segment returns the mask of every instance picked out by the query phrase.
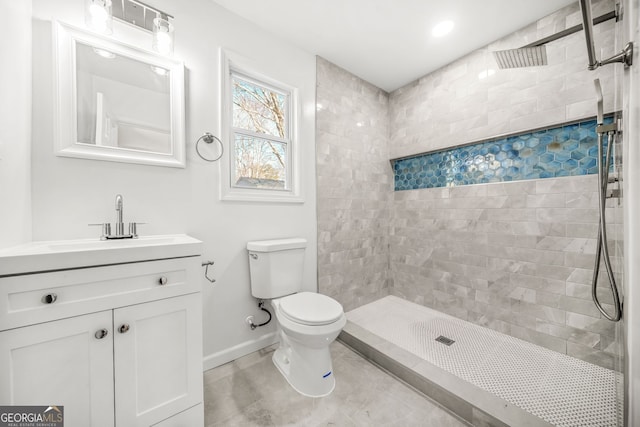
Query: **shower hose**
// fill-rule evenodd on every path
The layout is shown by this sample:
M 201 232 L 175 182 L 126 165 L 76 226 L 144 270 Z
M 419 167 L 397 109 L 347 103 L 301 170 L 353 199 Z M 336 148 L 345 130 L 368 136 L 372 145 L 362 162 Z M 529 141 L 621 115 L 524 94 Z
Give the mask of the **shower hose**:
M 599 214 L 600 212 L 595 263 L 593 272 L 592 283 L 592 297 L 595 304 L 598 309 L 606 319 L 616 322 L 620 320 L 622 315 L 622 308 L 614 275 L 610 260 L 607 237 L 605 215 L 606 193 L 609 177 L 609 171 L 611 163 L 611 148 L 614 143 L 614 138 L 616 133 L 612 131 L 607 133 L 607 144 L 606 153 L 603 166 L 603 132 L 598 132 L 598 180 Z M 614 311 L 613 315 L 609 314 L 604 308 L 600 302 L 597 295 L 597 283 L 599 274 L 601 254 L 603 259 L 609 281 L 609 285 L 613 299 Z

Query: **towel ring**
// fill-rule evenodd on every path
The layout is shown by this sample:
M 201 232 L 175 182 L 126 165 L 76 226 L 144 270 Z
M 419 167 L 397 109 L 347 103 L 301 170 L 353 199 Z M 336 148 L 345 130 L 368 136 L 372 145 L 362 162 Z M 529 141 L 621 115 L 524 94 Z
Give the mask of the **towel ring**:
M 196 151 L 200 158 L 208 162 L 213 162 L 219 160 L 222 156 L 224 152 L 224 147 L 222 142 L 219 138 L 208 132 L 207 132 L 197 139 L 195 146 Z M 203 141 L 208 144 L 210 144 L 217 140 L 220 147 L 220 155 L 213 159 L 209 159 L 205 157 L 201 154 L 198 146 L 201 141 Z

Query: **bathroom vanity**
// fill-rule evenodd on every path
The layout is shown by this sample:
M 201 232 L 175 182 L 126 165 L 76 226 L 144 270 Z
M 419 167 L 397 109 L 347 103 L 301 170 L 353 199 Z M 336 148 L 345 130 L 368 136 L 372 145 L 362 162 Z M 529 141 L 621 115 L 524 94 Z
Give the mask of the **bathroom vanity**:
M 201 242 L 186 235 L 171 235 L 112 241 L 87 240 L 52 242 L 36 242 L 0 253 L 0 405 L 64 405 L 65 426 L 203 426 L 201 262 Z

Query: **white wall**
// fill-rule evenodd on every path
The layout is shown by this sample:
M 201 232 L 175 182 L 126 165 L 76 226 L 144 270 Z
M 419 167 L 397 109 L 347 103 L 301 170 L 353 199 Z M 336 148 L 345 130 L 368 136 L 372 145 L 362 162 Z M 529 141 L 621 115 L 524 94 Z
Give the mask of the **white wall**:
M 248 265 L 245 244 L 250 240 L 296 236 L 304 237 L 309 241 L 305 263 L 305 287 L 316 290 L 315 159 L 315 57 L 274 38 L 208 0 L 191 0 L 187 1 L 155 0 L 153 5 L 175 16 L 175 56 L 186 64 L 187 169 L 179 169 L 55 157 L 53 153 L 52 127 L 51 22 L 52 17 L 83 28 L 83 2 L 76 0 L 35 0 L 33 5 L 34 17 L 34 101 L 33 130 L 33 239 L 40 240 L 97 237 L 100 231 L 86 224 L 115 220 L 114 199 L 118 192 L 124 196 L 125 221 L 147 222 L 138 230 L 143 234 L 187 233 L 204 241 L 203 259 L 217 262 L 210 272 L 218 280 L 214 285 L 202 278 L 204 306 L 204 345 L 205 367 L 215 366 L 268 344 L 273 341 L 274 324 L 252 331 L 243 320 L 250 314 L 263 319 L 250 292 Z M 224 202 L 219 201 L 219 163 L 206 163 L 197 156 L 193 143 L 206 131 L 220 136 L 219 51 L 221 47 L 244 57 L 256 64 L 262 73 L 299 89 L 300 98 L 299 129 L 302 154 L 302 181 L 305 204 L 279 204 Z M 115 21 L 113 37 L 149 49 L 152 37 L 147 33 Z
M 5 65 L 0 68 L 0 221 L 0 249 L 29 241 L 31 237 L 31 189 L 30 168 L 31 71 L 31 1 L 0 0 L 0 15 L 3 19 L 3 35 L 0 39 L 1 62 Z

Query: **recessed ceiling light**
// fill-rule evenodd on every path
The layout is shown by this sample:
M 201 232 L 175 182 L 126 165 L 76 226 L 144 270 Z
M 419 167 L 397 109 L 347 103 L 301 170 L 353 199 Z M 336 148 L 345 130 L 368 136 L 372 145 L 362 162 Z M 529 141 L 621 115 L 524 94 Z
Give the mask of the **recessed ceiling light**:
M 437 24 L 432 30 L 432 35 L 435 37 L 441 37 L 451 32 L 454 26 L 454 22 L 450 20 L 446 20 Z

